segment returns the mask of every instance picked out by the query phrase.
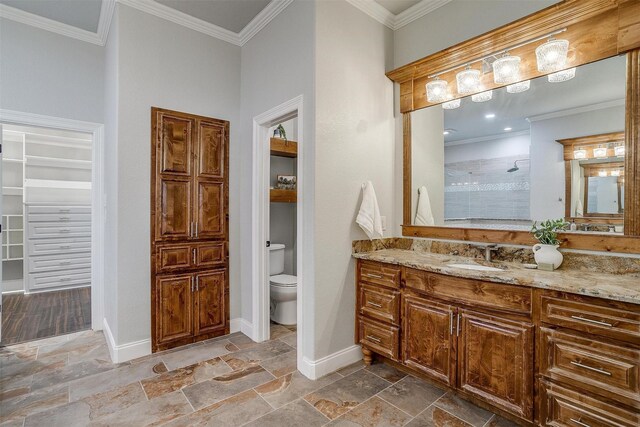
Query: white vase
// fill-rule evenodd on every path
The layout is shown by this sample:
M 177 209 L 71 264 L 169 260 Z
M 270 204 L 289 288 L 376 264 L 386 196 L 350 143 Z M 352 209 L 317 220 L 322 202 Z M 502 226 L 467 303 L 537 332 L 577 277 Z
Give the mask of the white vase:
M 562 253 L 558 249 L 559 245 L 541 244 L 537 244 L 533 246 L 534 257 L 537 264 L 544 263 L 548 264 L 552 264 L 554 269 L 557 269 L 561 265 L 563 261 L 563 257 Z

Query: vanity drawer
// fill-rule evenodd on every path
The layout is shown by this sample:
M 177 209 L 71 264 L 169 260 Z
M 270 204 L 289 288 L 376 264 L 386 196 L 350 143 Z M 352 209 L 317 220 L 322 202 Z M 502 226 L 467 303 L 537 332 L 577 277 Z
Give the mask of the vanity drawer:
M 399 328 L 394 326 L 382 325 L 370 320 L 361 318 L 359 324 L 360 343 L 373 351 L 396 361 L 399 359 Z
M 28 210 L 29 214 L 91 214 L 91 206 L 28 206 Z
M 565 332 L 546 328 L 540 328 L 540 373 L 552 379 L 565 382 L 585 390 L 640 408 L 640 349 L 611 344 Z
M 78 253 L 91 251 L 91 237 L 82 237 L 80 238 L 54 239 L 31 239 L 27 240 L 28 252 L 30 256 L 40 255 L 57 254 L 62 255 L 72 253 Z
M 70 286 L 89 286 L 91 283 L 91 269 L 81 269 L 55 272 L 37 273 L 28 274 L 28 287 L 30 291 L 42 289 L 54 288 Z
M 87 222 L 91 222 L 91 213 L 86 213 L 82 214 L 78 213 L 47 214 L 36 214 L 30 213 L 28 217 L 28 222 L 56 222 L 61 223 L 82 221 Z
M 360 280 L 374 284 L 396 288 L 400 288 L 400 267 L 388 264 L 368 261 L 359 261 L 359 276 Z
M 67 236 L 72 237 L 83 237 L 85 236 L 90 237 L 91 233 L 91 222 L 77 222 L 61 224 L 62 223 L 41 222 L 30 222 L 28 225 L 29 238 L 58 238 Z
M 395 291 L 380 287 L 364 284 L 360 284 L 359 300 L 360 302 L 360 314 L 399 326 L 400 299 L 400 292 Z
M 83 268 L 91 268 L 91 256 L 90 252 L 85 252 L 83 253 L 79 253 L 60 255 L 51 255 L 32 257 L 28 257 L 29 267 L 29 272 L 35 273 L 64 270 L 64 271 Z
M 640 345 L 640 305 L 623 304 L 612 301 L 599 300 L 600 304 L 594 303 L 590 300 L 578 296 L 555 293 L 540 295 L 540 320 L 543 322 L 593 334 L 598 334 L 610 338 L 619 339 Z
M 477 307 L 483 307 L 509 311 L 519 313 L 530 314 L 532 309 L 532 289 L 527 287 L 481 281 L 437 274 L 409 268 L 405 268 L 403 276 L 406 287 L 437 298 L 442 300 L 468 304 Z
M 223 242 L 200 244 L 195 248 L 196 252 L 196 263 L 198 267 L 207 267 L 219 265 L 225 262 L 225 243 Z
M 192 266 L 193 252 L 190 245 L 169 245 L 167 246 L 162 246 L 158 248 L 158 268 L 159 272 L 164 272 L 181 269 L 185 269 Z
M 640 423 L 640 413 L 623 407 L 619 405 L 613 405 L 590 396 L 582 392 L 578 392 L 547 381 L 540 381 L 540 401 L 541 405 L 540 424 L 546 426 L 591 427 L 609 427 L 613 426 L 628 427 L 637 427 Z

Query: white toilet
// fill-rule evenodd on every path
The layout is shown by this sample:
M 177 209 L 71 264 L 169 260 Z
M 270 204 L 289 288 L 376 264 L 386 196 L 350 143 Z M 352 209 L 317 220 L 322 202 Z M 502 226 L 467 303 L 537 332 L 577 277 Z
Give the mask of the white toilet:
M 297 321 L 297 306 L 296 302 L 297 292 L 297 277 L 292 275 L 284 274 L 284 260 L 285 244 L 271 244 L 269 248 L 270 284 L 271 320 L 279 324 L 286 325 L 295 325 Z

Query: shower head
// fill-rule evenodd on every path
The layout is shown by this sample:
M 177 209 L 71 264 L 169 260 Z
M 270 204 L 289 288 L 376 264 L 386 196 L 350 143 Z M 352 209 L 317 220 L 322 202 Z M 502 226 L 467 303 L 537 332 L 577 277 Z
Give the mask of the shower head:
M 519 159 L 515 161 L 514 162 L 514 166 L 506 171 L 509 173 L 511 173 L 519 170 L 520 169 L 517 164 L 519 162 L 525 161 L 529 161 L 531 159 Z

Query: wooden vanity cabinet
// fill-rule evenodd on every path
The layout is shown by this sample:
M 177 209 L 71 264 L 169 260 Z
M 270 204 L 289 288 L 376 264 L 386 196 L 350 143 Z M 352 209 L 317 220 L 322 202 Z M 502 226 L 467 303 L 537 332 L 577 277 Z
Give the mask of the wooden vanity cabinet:
M 408 368 L 526 420 L 533 420 L 533 361 L 534 327 L 530 320 L 532 303 L 531 289 L 445 276 L 414 269 L 367 261 L 359 261 L 357 270 L 358 306 L 358 330 L 356 340 L 362 345 L 366 363 L 372 352 L 404 365 Z M 400 352 L 396 350 L 399 340 Z
M 151 205 L 151 260 L 152 348 L 154 352 L 222 335 L 229 333 L 228 236 L 228 180 L 229 122 L 221 120 L 156 108 L 152 108 Z

